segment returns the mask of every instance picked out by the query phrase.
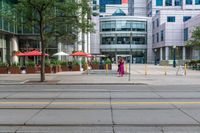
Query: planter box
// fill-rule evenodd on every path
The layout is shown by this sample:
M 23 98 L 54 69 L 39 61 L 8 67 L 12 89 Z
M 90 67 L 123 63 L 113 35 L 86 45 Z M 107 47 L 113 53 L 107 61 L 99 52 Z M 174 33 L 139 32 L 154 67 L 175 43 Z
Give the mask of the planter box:
M 50 67 L 46 66 L 45 69 L 45 73 L 51 73 L 52 71 L 52 67 Z
M 34 67 L 27 67 L 26 69 L 26 73 L 29 74 L 37 73 L 36 72 L 36 68 Z
M 59 66 L 53 66 L 53 72 L 56 73 L 57 73 L 61 71 L 61 67 Z
M 92 69 L 96 70 L 99 69 L 99 64 L 92 64 Z
M 69 68 L 66 66 L 61 66 L 62 71 L 69 71 Z
M 80 71 L 80 66 L 79 65 L 76 65 L 72 66 L 72 71 Z
M 9 70 L 11 74 L 20 74 L 21 72 L 20 67 L 10 67 Z
M 0 74 L 8 74 L 8 68 L 6 67 L 0 67 Z

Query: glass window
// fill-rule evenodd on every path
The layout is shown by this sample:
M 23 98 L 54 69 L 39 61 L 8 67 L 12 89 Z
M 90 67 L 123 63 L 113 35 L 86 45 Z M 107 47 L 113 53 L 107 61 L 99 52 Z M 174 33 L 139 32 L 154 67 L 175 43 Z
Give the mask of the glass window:
M 157 27 L 159 27 L 159 19 L 157 19 L 156 22 L 157 23 Z
M 119 31 L 127 31 L 126 25 L 126 21 L 116 21 L 116 30 Z
M 155 22 L 153 20 L 153 25 L 152 23 L 153 26 L 153 30 L 155 27 Z
M 185 28 L 184 31 L 184 41 L 187 41 L 188 39 L 188 28 Z
M 168 16 L 167 18 L 167 22 L 175 22 L 175 16 Z
M 101 42 L 101 44 L 104 44 L 102 45 L 107 44 L 105 45 L 112 44 L 116 44 L 115 37 L 107 36 L 109 37 L 102 37 Z
M 191 16 L 184 16 L 183 18 L 183 22 L 185 22 L 190 19 L 191 19 Z
M 156 0 L 156 6 L 163 6 L 163 0 Z
M 132 31 L 146 31 L 146 23 L 140 22 L 133 22 L 132 25 Z
M 115 21 L 104 21 L 106 22 L 101 22 L 101 31 L 115 31 L 115 26 L 116 28 L 115 23 Z
M 125 36 L 120 36 L 122 37 L 117 37 L 117 44 L 130 44 L 130 37 L 128 36 L 129 37 Z
M 164 31 L 162 29 L 161 34 L 161 41 L 164 41 Z
M 186 5 L 192 5 L 192 0 L 186 0 Z
M 152 42 L 155 43 L 155 41 L 154 36 L 155 38 L 154 33 L 152 37 Z
M 172 0 L 166 0 L 165 2 L 165 6 L 172 6 Z
M 156 10 L 156 15 L 159 14 L 159 10 Z
M 175 1 L 174 5 L 177 6 L 181 6 L 182 2 L 182 0 L 175 0 Z
M 157 42 L 159 42 L 159 33 L 156 34 Z
M 200 5 L 200 0 L 195 0 L 195 4 L 198 5 Z
M 146 43 L 146 37 L 132 37 L 132 44 L 139 45 L 145 45 Z

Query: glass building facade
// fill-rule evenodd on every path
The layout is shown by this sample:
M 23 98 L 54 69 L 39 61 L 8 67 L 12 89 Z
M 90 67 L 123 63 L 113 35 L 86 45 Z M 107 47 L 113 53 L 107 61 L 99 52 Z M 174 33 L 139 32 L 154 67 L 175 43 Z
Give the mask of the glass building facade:
M 17 38 L 18 50 L 22 52 L 25 51 L 30 51 L 36 49 L 40 50 L 40 41 L 38 35 L 39 37 L 39 30 L 36 28 L 37 26 L 30 28 L 28 28 L 24 25 L 23 24 L 25 20 L 26 19 L 21 17 L 17 15 L 16 14 L 17 22 L 15 23 L 10 23 L 2 17 L 0 17 L 0 62 L 8 62 L 10 61 L 12 56 L 12 52 L 13 52 L 11 48 L 12 46 L 12 44 L 10 43 L 13 36 L 14 36 Z M 6 9 L 7 11 L 11 10 L 13 5 L 18 2 L 16 1 L 18 0 L 0 0 L 0 10 L 4 10 Z M 58 48 L 56 43 L 52 44 L 49 45 L 46 51 L 46 52 L 50 54 L 50 55 L 57 52 Z
M 117 60 L 117 56 L 123 56 L 127 58 L 126 60 L 129 62 L 130 58 L 132 63 L 144 63 L 146 62 L 147 42 L 147 23 L 146 21 L 132 20 L 125 20 L 126 16 L 124 19 L 106 20 L 101 20 L 100 23 L 100 35 L 101 53 L 109 56 L 113 60 Z M 131 54 L 131 59 L 130 56 L 130 52 Z
M 106 4 L 121 4 L 122 2 L 122 0 L 100 0 L 100 12 L 105 12 L 106 10 Z

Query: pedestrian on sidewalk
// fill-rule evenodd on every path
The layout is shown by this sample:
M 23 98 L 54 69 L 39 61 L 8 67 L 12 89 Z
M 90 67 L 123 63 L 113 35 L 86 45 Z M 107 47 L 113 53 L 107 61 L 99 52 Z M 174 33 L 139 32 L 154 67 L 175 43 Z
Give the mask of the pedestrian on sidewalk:
M 120 58 L 119 65 L 119 74 L 122 78 L 124 74 L 124 59 L 122 58 Z

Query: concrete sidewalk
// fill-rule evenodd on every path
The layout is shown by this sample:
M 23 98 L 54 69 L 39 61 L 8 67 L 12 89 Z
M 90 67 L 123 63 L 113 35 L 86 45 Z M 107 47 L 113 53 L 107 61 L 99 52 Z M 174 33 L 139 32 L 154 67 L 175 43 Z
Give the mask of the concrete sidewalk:
M 40 78 L 40 74 L 3 74 L 0 75 L 0 84 L 70 84 L 78 84 L 82 85 L 87 84 L 109 84 L 113 85 L 122 84 L 126 85 L 131 84 L 138 84 L 159 85 L 167 85 L 165 84 L 172 85 L 200 85 L 199 78 L 200 80 L 200 71 L 187 70 L 187 74 L 188 75 L 184 76 L 180 74 L 177 77 L 176 74 L 177 68 L 169 67 L 163 68 L 165 67 L 161 66 L 147 65 L 147 75 L 145 75 L 145 65 L 141 64 L 143 65 L 131 65 L 131 79 L 129 82 L 129 76 L 128 74 L 123 77 L 118 77 L 116 70 L 117 70 L 117 66 L 113 64 L 113 70 L 108 72 L 108 74 L 105 73 L 105 71 L 101 71 L 89 72 L 89 75 L 84 72 L 62 72 L 55 74 L 46 74 L 46 79 L 47 81 L 43 83 L 39 82 Z M 128 71 L 128 65 L 126 68 Z M 165 72 L 166 70 L 166 74 L 165 76 Z

